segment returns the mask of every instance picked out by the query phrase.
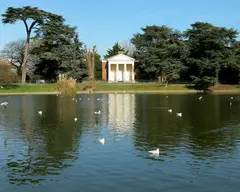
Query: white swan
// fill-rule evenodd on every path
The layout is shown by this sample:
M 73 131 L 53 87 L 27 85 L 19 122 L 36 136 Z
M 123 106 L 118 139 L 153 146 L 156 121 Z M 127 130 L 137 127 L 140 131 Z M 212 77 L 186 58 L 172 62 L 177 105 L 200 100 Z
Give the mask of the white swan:
M 98 115 L 102 112 L 100 110 L 96 112 L 93 113 L 97 115 Z
M 176 113 L 177 117 L 182 117 L 182 113 L 177 113 L 177 115 Z
M 77 118 L 74 118 L 75 123 L 77 120 Z
M 102 139 L 98 139 L 98 142 L 104 145 L 105 141 L 105 139 L 103 137 Z
M 172 113 L 172 109 L 168 109 L 168 112 L 171 113 Z
M 42 115 L 42 111 L 38 111 L 38 114 L 41 115 Z
M 4 102 L 0 104 L 2 106 L 7 107 L 8 103 L 9 102 Z
M 155 149 L 157 150 L 153 150 L 147 151 L 150 153 L 155 155 L 159 155 L 159 148 Z

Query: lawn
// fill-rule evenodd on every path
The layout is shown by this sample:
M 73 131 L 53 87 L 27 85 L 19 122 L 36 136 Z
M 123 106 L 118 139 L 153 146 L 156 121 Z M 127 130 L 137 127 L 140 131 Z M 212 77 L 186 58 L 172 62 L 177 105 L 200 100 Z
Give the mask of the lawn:
M 141 92 L 141 91 L 145 92 L 150 91 L 186 91 L 193 90 L 193 89 L 181 84 L 173 84 L 166 87 L 155 83 L 110 83 L 102 82 L 100 83 L 94 83 L 93 86 L 96 92 L 101 92 L 122 91 L 137 91 Z M 5 86 L 2 88 L 0 88 L 0 93 L 24 93 L 51 92 L 57 92 L 57 84 L 27 84 L 23 85 L 19 84 L 13 84 L 15 85 Z M 211 90 L 218 91 L 224 90 L 228 91 L 235 90 L 239 90 L 240 92 L 240 86 L 238 85 L 217 85 L 213 87 L 211 87 Z M 87 83 L 79 83 L 81 84 L 77 84 L 77 91 L 82 92 L 84 87 L 91 84 Z
M 36 84 L 27 84 L 25 85 L 15 84 L 13 85 L 5 86 L 2 88 L 0 88 L 0 93 L 16 93 L 33 92 L 52 92 L 57 91 L 56 88 L 57 88 L 56 84 L 42 84 L 44 85 Z

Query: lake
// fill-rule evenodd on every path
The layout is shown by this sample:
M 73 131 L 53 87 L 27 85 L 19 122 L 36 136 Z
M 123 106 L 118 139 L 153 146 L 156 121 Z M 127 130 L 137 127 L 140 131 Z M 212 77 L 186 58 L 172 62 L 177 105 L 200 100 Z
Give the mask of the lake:
M 7 108 L 0 107 L 0 191 L 35 192 L 48 192 L 55 191 L 59 192 L 96 191 L 121 191 L 128 192 L 132 191 L 143 192 L 147 191 L 194 192 L 203 191 L 234 192 L 239 190 L 240 186 L 239 180 L 240 176 L 240 95 L 203 95 L 199 101 L 200 94 L 178 95 L 138 94 L 92 94 L 90 95 L 79 95 L 72 97 L 51 95 L 45 96 L 41 95 L 11 96 L 0 96 L 0 103 L 8 100 L 9 104 Z M 159 155 L 152 155 L 147 151 L 157 149 L 159 147 Z M 97 140 L 105 138 L 104 145 Z M 101 114 L 93 114 L 100 109 Z M 182 113 L 182 117 L 178 117 L 176 113 Z M 167 110 L 172 108 L 172 114 Z M 42 110 L 42 116 L 37 112 Z

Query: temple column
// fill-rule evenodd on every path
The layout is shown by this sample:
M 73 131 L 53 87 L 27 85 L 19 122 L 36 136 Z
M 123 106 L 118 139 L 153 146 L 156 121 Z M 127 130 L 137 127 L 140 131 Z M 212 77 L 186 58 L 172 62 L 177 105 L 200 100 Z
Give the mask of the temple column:
M 116 64 L 116 80 L 117 82 L 119 78 L 118 77 L 118 64 Z
M 132 81 L 135 81 L 134 69 L 134 65 L 132 63 Z
M 127 80 L 126 79 L 126 64 L 124 64 L 124 72 L 123 77 L 124 77 L 123 81 Z

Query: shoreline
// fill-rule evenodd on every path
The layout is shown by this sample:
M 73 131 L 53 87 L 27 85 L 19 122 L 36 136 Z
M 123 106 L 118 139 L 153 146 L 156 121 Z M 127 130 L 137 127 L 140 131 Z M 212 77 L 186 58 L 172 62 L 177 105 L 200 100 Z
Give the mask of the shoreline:
M 240 95 L 240 90 L 213 90 L 209 92 L 206 92 L 194 90 L 133 90 L 131 91 L 95 91 L 90 93 L 85 91 L 78 91 L 76 94 L 117 94 L 158 94 L 194 94 L 198 93 L 215 94 L 228 94 L 239 93 Z M 16 92 L 0 93 L 0 96 L 9 95 L 59 95 L 62 93 L 54 91 L 52 92 L 44 91 L 42 92 Z

